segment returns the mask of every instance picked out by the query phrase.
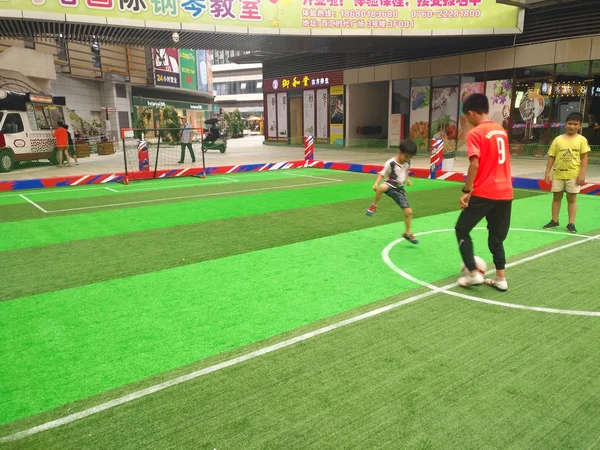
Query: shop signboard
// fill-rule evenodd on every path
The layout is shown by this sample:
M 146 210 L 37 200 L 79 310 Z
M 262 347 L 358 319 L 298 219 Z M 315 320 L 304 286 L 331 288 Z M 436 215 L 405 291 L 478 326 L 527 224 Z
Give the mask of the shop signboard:
M 193 25 L 225 27 L 241 33 L 248 34 L 260 28 L 277 30 L 277 34 L 309 34 L 316 29 L 320 35 L 344 36 L 344 31 L 359 30 L 374 35 L 407 35 L 414 34 L 425 35 L 462 34 L 460 30 L 469 30 L 470 34 L 513 34 L 522 32 L 524 15 L 518 7 L 501 4 L 493 0 L 287 0 L 162 0 L 70 0 L 44 1 L 4 0 L 0 10 L 25 11 L 25 18 L 32 13 L 55 13 L 74 21 L 86 16 L 93 22 L 102 17 L 110 25 L 126 20 L 134 26 L 147 26 L 145 21 L 169 24 L 171 29 L 184 29 Z M 1 14 L 13 17 L 15 12 Z
M 331 86 L 335 86 L 343 84 L 343 71 L 333 71 L 311 74 L 300 74 L 284 77 L 272 79 L 265 79 L 263 84 L 264 92 L 268 93 L 273 92 L 284 92 L 292 90 L 298 90 L 327 88 Z
M 330 89 L 330 99 L 329 103 L 330 111 L 330 135 L 329 137 L 330 145 L 335 145 L 344 146 L 344 123 L 345 119 L 344 106 L 344 96 L 345 92 L 343 84 L 340 86 L 332 86 Z
M 171 48 L 165 49 L 152 49 L 154 73 L 154 81 L 156 86 L 174 87 L 179 88 L 180 84 L 179 53 L 177 49 Z
M 180 69 L 181 89 L 198 90 L 197 64 L 196 59 L 196 50 L 180 49 L 179 52 Z

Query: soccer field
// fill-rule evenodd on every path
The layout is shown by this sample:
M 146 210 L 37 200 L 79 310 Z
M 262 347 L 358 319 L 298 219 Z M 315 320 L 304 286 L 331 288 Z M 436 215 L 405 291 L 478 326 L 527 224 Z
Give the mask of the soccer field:
M 400 209 L 386 196 L 374 217 L 367 217 L 375 175 L 316 169 L 296 169 L 138 182 L 0 193 L 0 449 L 223 449 L 590 448 L 600 447 L 600 357 L 600 301 L 596 271 L 600 245 L 600 197 L 579 195 L 578 235 L 566 233 L 566 201 L 560 215 L 561 228 L 549 231 L 540 229 L 550 218 L 551 194 L 516 189 L 507 248 L 509 292 L 499 293 L 486 285 L 464 290 L 455 285 L 461 263 L 453 230 L 458 215 L 459 183 L 415 178 L 406 193 L 415 215 L 413 227 L 421 243 L 415 246 L 399 238 L 405 230 Z M 492 267 L 484 221 L 474 233 L 475 252 Z

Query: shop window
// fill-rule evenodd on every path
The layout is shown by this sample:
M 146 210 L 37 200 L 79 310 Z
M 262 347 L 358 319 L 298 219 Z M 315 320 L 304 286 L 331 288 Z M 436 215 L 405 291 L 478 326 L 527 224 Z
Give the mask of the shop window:
M 98 42 L 94 42 L 91 47 L 92 59 L 93 64 L 94 68 L 101 69 L 101 65 L 100 48 Z
M 240 86 L 240 90 L 243 91 L 245 91 L 247 86 L 247 84 L 248 83 L 242 82 Z
M 454 86 L 438 87 L 432 88 L 431 99 L 431 115 L 430 138 L 443 139 L 443 149 L 445 154 L 452 154 L 456 149 L 458 137 L 458 120 L 459 92 L 460 88 L 458 84 Z M 453 81 L 459 81 L 457 76 Z
M 115 84 L 115 93 L 117 98 L 127 98 L 127 90 L 126 85 L 122 84 Z
M 256 84 L 256 92 L 258 93 L 262 93 L 263 91 L 263 82 L 261 81 L 257 81 Z
M 491 71 L 486 73 L 486 81 L 497 80 L 503 80 L 508 79 L 513 80 L 515 75 L 514 70 L 510 69 L 505 70 Z
M 420 151 L 427 152 L 429 148 L 429 123 L 431 95 L 431 88 L 430 86 L 431 80 L 428 76 L 427 78 L 419 78 L 411 80 L 410 102 L 409 135 L 416 143 Z
M 437 87 L 454 86 L 459 84 L 460 82 L 460 75 L 455 75 L 453 76 L 445 76 L 433 77 L 432 80 L 432 85 L 433 87 Z
M 485 80 L 485 73 L 481 72 L 482 73 L 475 73 L 465 74 L 461 76 L 461 84 L 484 82 Z
M 589 75 L 590 65 L 589 61 L 556 64 L 556 73 L 554 83 L 548 90 L 548 94 L 553 100 L 552 121 L 551 126 L 557 129 L 555 135 L 565 131 L 562 125 L 566 121 L 566 117 L 573 112 L 578 112 L 585 115 L 590 96 Z
M 10 113 L 12 114 L 8 114 L 1 130 L 2 133 L 7 135 L 20 133 L 24 131 L 24 126 L 20 114 Z
M 404 122 L 402 132 L 402 136 L 408 136 L 409 126 L 408 120 L 410 112 L 410 80 L 394 80 L 392 87 L 392 114 L 402 114 L 404 117 Z
M 56 56 L 58 60 L 64 62 L 68 62 L 68 51 L 66 38 L 65 40 L 62 34 L 56 38 L 56 46 L 57 54 Z
M 530 78 L 551 76 L 554 72 L 554 67 L 553 63 L 548 65 L 536 66 L 531 67 L 519 68 L 515 69 L 515 76 L 517 79 Z
M 543 147 L 549 145 L 552 139 L 557 133 L 556 129 L 552 130 L 552 112 L 553 106 L 551 98 L 553 80 L 551 76 L 534 79 L 517 79 L 516 83 L 514 105 L 512 112 L 512 119 L 511 142 L 525 145 L 538 144 L 532 151 L 534 156 L 545 154 L 547 149 Z M 529 151 L 524 152 L 529 155 Z
M 466 134 L 474 127 L 466 120 L 466 116 L 462 112 L 462 107 L 465 100 L 468 96 L 475 93 L 484 94 L 485 92 L 485 73 L 476 73 L 474 74 L 466 74 L 461 77 L 458 112 L 458 122 L 459 126 L 458 130 L 457 149 L 462 152 L 466 152 Z
M 592 61 L 591 68 L 592 75 L 588 83 L 588 97 L 589 101 L 586 110 L 586 117 L 583 119 L 587 121 L 587 125 L 583 132 L 584 135 L 592 146 L 600 146 L 600 64 L 600 60 Z M 600 150 L 600 147 L 594 148 L 592 150 Z

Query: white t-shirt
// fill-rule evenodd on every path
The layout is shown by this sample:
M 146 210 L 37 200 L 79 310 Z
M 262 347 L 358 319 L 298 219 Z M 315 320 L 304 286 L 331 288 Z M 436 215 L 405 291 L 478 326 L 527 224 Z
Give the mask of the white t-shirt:
M 385 178 L 385 182 L 389 185 L 398 189 L 402 188 L 407 178 L 410 167 L 410 162 L 403 164 L 399 164 L 394 158 L 390 158 L 384 165 L 383 170 L 378 173 Z
M 190 143 L 191 141 L 192 126 L 188 123 L 186 123 L 183 127 L 182 129 L 181 140 L 182 143 Z

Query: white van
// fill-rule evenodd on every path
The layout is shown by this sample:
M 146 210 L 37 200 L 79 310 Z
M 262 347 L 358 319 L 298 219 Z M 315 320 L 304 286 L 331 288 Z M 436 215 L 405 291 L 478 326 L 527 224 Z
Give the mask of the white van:
M 10 172 L 19 162 L 48 159 L 54 164 L 58 164 L 58 152 L 53 132 L 61 121 L 68 125 L 70 125 L 64 98 L 32 93 L 16 93 L 0 89 L 0 172 Z

